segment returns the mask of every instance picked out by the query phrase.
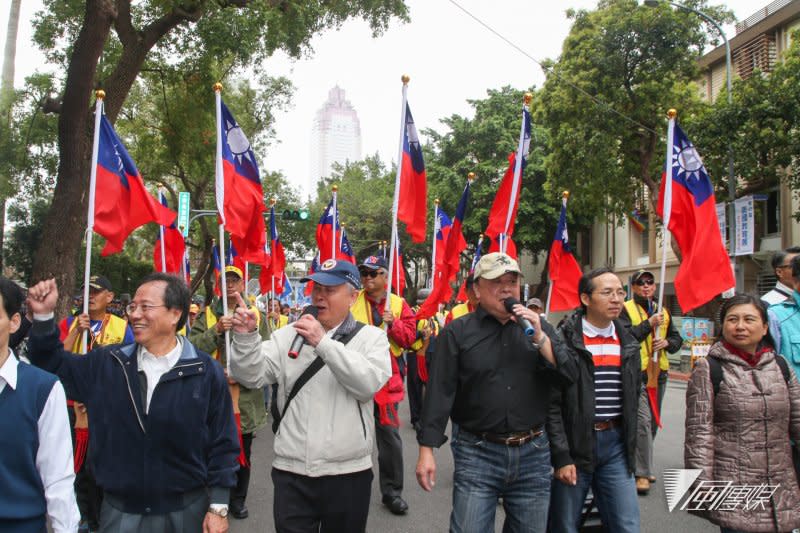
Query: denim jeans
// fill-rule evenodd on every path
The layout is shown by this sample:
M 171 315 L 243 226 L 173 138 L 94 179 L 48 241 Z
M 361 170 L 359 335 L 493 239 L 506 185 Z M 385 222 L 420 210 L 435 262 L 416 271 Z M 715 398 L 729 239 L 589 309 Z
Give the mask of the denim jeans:
M 495 516 L 498 498 L 502 497 L 506 515 L 503 533 L 537 533 L 546 531 L 547 514 L 550 492 L 551 467 L 548 436 L 544 433 L 519 447 L 511 447 L 481 440 L 477 435 L 461 430 L 453 423 L 451 446 L 454 458 L 453 508 L 450 521 L 450 533 L 483 533 L 494 530 Z
M 577 470 L 577 484 L 571 487 L 553 478 L 550 512 L 551 532 L 577 533 L 584 502 L 589 488 L 591 486 L 605 530 L 617 533 L 638 533 L 640 529 L 640 512 L 634 477 L 628 468 L 622 430 L 618 428 L 595 432 L 594 457 L 594 473 Z

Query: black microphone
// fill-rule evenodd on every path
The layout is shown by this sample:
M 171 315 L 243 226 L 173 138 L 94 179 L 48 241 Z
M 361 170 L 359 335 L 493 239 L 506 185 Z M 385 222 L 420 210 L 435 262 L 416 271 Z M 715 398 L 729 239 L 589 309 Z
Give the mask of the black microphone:
M 532 337 L 535 333 L 535 329 L 529 320 L 513 312 L 513 307 L 518 304 L 521 304 L 521 302 L 515 298 L 509 297 L 502 301 L 507 312 L 514 314 L 517 324 L 522 328 L 524 332 L 527 336 Z
M 291 345 L 288 355 L 290 358 L 295 359 L 298 357 L 299 353 L 306 341 L 304 337 L 298 333 L 297 333 Z M 318 313 L 318 308 L 313 305 L 309 305 L 304 308 L 301 317 L 304 315 L 309 315 L 317 319 Z

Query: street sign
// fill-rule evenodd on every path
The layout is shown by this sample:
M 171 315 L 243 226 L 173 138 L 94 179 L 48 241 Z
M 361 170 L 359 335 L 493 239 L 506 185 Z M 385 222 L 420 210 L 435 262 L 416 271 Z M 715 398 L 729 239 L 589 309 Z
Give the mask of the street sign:
M 189 227 L 190 205 L 190 192 L 180 192 L 179 195 L 178 215 L 177 224 L 179 229 L 181 230 L 184 237 L 188 236 Z

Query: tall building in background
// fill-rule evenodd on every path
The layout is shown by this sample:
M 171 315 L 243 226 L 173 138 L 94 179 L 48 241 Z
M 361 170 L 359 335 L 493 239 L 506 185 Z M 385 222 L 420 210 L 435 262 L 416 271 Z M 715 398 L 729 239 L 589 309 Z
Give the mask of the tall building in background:
M 329 91 L 328 99 L 316 113 L 312 127 L 311 142 L 311 159 L 309 183 L 308 191 L 312 196 L 316 194 L 316 187 L 320 179 L 331 175 L 333 163 L 341 163 L 357 161 L 361 159 L 361 141 L 360 122 L 356 112 L 351 103 L 345 99 L 345 91 L 336 85 Z

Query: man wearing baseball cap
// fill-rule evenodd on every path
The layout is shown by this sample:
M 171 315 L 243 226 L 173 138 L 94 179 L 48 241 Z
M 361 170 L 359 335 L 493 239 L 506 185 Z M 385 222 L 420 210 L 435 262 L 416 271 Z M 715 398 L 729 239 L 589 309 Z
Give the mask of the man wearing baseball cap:
M 237 473 L 237 483 L 230 493 L 229 514 L 235 519 L 245 519 L 250 515 L 246 505 L 251 469 L 251 449 L 254 432 L 266 423 L 267 417 L 262 390 L 249 389 L 236 383 L 229 375 L 229 384 L 233 401 L 234 413 L 239 415 L 242 436 L 241 443 L 240 467 Z M 188 338 L 196 347 L 210 354 L 222 364 L 224 369 L 227 365 L 227 357 L 225 345 L 225 331 L 230 330 L 232 323 L 232 314 L 239 304 L 246 301 L 244 297 L 245 286 L 241 269 L 232 265 L 225 267 L 225 281 L 227 293 L 228 315 L 224 314 L 221 299 L 216 298 L 207 306 L 204 315 L 195 321 Z M 262 339 L 269 339 L 270 331 L 269 326 L 254 306 L 259 326 L 258 330 Z
M 111 282 L 103 275 L 92 275 L 89 279 L 89 289 L 88 312 L 65 318 L 59 322 L 59 336 L 65 349 L 75 353 L 86 353 L 96 347 L 118 344 L 129 344 L 134 342 L 133 332 L 125 320 L 109 312 L 108 308 L 115 296 Z M 73 438 L 76 470 L 75 489 L 82 520 L 82 527 L 94 532 L 98 528 L 103 495 L 96 483 L 94 473 L 85 459 L 88 453 L 89 439 L 88 417 L 85 405 L 68 398 L 68 409 L 73 430 Z M 87 346 L 83 344 L 83 332 L 87 332 Z
M 277 400 L 280 416 L 275 437 L 272 477 L 274 485 L 274 518 L 276 531 L 344 531 L 357 533 L 365 531 L 371 492 L 374 424 L 372 413 L 372 397 L 390 377 L 389 343 L 385 332 L 379 328 L 358 323 L 350 312 L 361 286 L 358 269 L 350 262 L 331 259 L 324 262 L 315 273 L 300 281 L 314 281 L 311 299 L 317 314 L 307 313 L 288 326 L 274 331 L 268 341 L 262 341 L 256 332 L 256 313 L 240 306 L 234 315 L 231 354 L 231 371 L 234 378 L 246 386 L 259 389 L 266 385 L 278 384 Z M 294 358 L 289 353 L 297 335 L 305 340 Z
M 416 317 L 405 299 L 388 291 L 388 266 L 383 256 L 369 256 L 358 267 L 363 287 L 351 309 L 354 318 L 361 323 L 377 326 L 385 330 L 389 339 L 392 365 L 392 377 L 375 397 L 375 416 L 379 469 L 379 480 L 382 496 L 382 502 L 393 514 L 402 515 L 408 511 L 408 505 L 402 497 L 404 478 L 402 439 L 399 430 L 398 405 L 403 397 L 403 376 L 406 370 L 402 353 L 416 341 Z M 385 306 L 388 297 L 389 309 Z
M 510 314 L 503 301 L 520 295 L 520 270 L 516 261 L 504 253 L 489 253 L 480 258 L 474 272 L 474 289 L 478 297 L 478 309 L 445 326 L 438 338 L 422 415 L 422 429 L 418 432 L 419 454 L 416 473 L 419 484 L 427 491 L 432 490 L 436 479 L 436 465 L 433 450 L 446 442 L 445 430 L 449 417 L 452 421 L 451 447 L 454 459 L 453 506 L 449 531 L 482 532 L 494 530 L 497 500 L 502 496 L 505 512 L 505 530 L 545 532 L 551 478 L 550 447 L 545 427 L 552 384 L 572 382 L 574 368 L 552 326 L 517 301 Z M 520 317 L 530 322 L 535 332 L 529 337 L 517 322 Z

